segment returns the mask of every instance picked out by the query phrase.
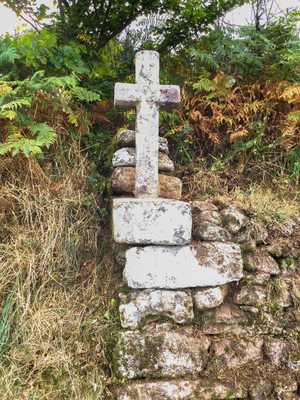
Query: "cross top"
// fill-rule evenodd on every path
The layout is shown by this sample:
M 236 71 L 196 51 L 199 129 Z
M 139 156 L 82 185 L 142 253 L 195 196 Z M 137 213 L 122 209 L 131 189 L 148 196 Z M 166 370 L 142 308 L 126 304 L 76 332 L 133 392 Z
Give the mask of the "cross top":
M 116 83 L 114 97 L 115 105 L 130 107 L 135 106 L 137 110 L 136 127 L 136 171 L 135 196 L 145 198 L 158 197 L 159 190 L 158 173 L 158 166 L 159 154 L 158 150 L 159 134 L 159 105 L 170 106 L 180 103 L 180 90 L 178 86 L 170 85 L 159 85 L 159 53 L 152 51 L 141 51 L 136 54 L 135 62 L 136 72 L 136 84 Z

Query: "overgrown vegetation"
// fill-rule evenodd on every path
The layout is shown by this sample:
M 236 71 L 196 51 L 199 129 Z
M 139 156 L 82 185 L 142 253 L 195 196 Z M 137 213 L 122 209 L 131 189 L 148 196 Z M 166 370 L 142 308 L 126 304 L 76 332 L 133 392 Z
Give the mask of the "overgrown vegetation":
M 300 44 L 298 28 L 299 12 L 290 12 L 287 16 L 268 19 L 263 24 L 258 15 L 253 25 L 240 28 L 228 27 L 220 18 L 226 11 L 243 1 L 176 1 L 95 1 L 93 8 L 90 1 L 58 2 L 59 10 L 52 12 L 30 0 L 4 2 L 25 19 L 29 19 L 33 28 L 13 36 L 7 35 L 0 38 L 0 282 L 0 397 L 7 399 L 110 399 L 110 385 L 114 379 L 110 366 L 110 352 L 118 325 L 114 299 L 118 280 L 112 270 L 109 224 L 111 157 L 114 147 L 114 133 L 121 126 L 134 127 L 135 113 L 114 110 L 112 101 L 114 82 L 134 80 L 134 52 L 141 47 L 164 49 L 161 53 L 161 82 L 178 84 L 183 88 L 183 104 L 173 112 L 161 111 L 161 134 L 168 137 L 179 175 L 183 178 L 186 199 L 216 196 L 220 201 L 232 199 L 250 209 L 267 224 L 277 224 L 299 215 L 300 137 Z M 141 17 L 138 24 L 127 27 L 137 17 Z M 127 31 L 118 36 L 125 26 Z

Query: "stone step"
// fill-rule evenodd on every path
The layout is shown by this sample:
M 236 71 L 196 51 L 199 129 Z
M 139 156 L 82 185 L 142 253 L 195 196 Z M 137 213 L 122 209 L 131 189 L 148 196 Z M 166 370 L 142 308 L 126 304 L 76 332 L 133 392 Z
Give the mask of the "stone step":
M 117 400 L 210 400 L 247 399 L 247 390 L 238 384 L 232 385 L 212 380 L 207 381 L 202 379 L 194 380 L 186 380 L 147 382 L 133 383 L 117 390 Z
M 112 161 L 112 165 L 115 169 L 115 167 L 136 167 L 136 157 L 135 148 L 131 147 L 126 147 L 118 150 L 113 154 Z M 174 172 L 175 168 L 174 163 L 167 154 L 160 152 L 159 155 L 159 171 L 166 172 Z
M 112 189 L 114 193 L 119 194 L 134 194 L 135 186 L 135 168 L 131 167 L 118 167 L 113 170 L 112 179 Z M 178 200 L 182 197 L 182 183 L 180 179 L 176 177 L 159 174 L 159 193 L 160 197 Z
M 117 143 L 118 147 L 135 147 L 135 136 L 136 132 L 133 130 L 122 130 L 117 133 L 116 137 L 117 139 Z M 167 154 L 169 153 L 168 142 L 167 138 L 159 137 L 159 151 L 163 152 Z
M 189 375 L 197 375 L 204 369 L 209 355 L 208 351 L 211 343 L 210 339 L 204 335 L 200 335 L 190 327 L 179 327 L 175 328 L 172 324 L 167 323 L 147 325 L 142 331 L 135 330 L 133 331 L 124 331 L 119 334 L 119 339 L 114 354 L 114 364 L 116 368 L 116 374 L 121 378 L 128 379 L 151 378 L 168 378 L 181 377 Z
M 137 289 L 153 288 L 170 289 L 197 287 L 216 286 L 223 285 L 227 283 L 240 280 L 243 276 L 243 268 L 241 251 L 239 246 L 233 243 L 209 242 L 193 242 L 192 246 L 172 246 L 174 247 L 159 246 L 133 247 L 126 251 L 126 265 L 123 273 L 124 279 L 129 287 Z
M 189 243 L 191 239 L 192 220 L 191 209 L 188 203 L 180 201 L 163 199 L 153 199 L 143 198 L 139 199 L 131 198 L 121 198 L 113 200 L 113 235 L 115 242 L 119 243 L 136 244 L 175 245 L 181 245 Z
M 135 329 L 151 317 L 169 318 L 179 324 L 189 323 L 194 318 L 193 305 L 193 301 L 191 291 L 179 291 L 157 290 L 145 290 L 143 291 L 136 291 L 125 294 L 120 294 L 121 303 L 119 309 L 122 328 L 126 328 Z

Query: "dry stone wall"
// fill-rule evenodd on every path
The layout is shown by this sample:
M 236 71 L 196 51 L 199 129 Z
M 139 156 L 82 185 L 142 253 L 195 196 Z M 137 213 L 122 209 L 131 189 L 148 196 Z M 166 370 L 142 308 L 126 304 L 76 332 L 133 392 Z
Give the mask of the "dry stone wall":
M 300 306 L 299 247 L 300 221 L 291 221 L 284 229 L 285 237 L 281 237 L 254 222 L 250 214 L 232 204 L 226 204 L 219 201 L 181 201 L 182 186 L 180 180 L 173 176 L 175 167 L 170 158 L 166 139 L 159 138 L 159 106 L 177 104 L 181 100 L 179 87 L 159 84 L 159 53 L 143 51 L 136 55 L 136 83 L 115 85 L 115 103 L 124 106 L 137 106 L 136 131 L 124 131 L 118 134 L 119 147 L 113 157 L 112 187 L 117 197 L 113 198 L 113 235 L 116 257 L 122 271 L 124 287 L 119 296 L 120 331 L 113 349 L 113 368 L 120 381 L 115 393 L 116 400 L 215 400 L 219 399 L 290 400 L 299 399 L 300 389 Z
M 287 226 L 285 236 L 255 223 L 252 215 L 232 205 L 216 201 L 206 201 L 196 200 L 189 204 L 180 201 L 142 200 L 132 198 L 133 209 L 129 200 L 134 188 L 134 156 L 130 165 L 114 164 L 115 170 L 112 177 L 112 186 L 115 196 L 120 196 L 114 203 L 114 225 L 122 224 L 116 228 L 122 237 L 115 232 L 114 248 L 116 263 L 122 271 L 124 284 L 119 296 L 120 330 L 113 353 L 114 372 L 121 380 L 114 394 L 117 400 L 212 400 L 220 399 L 285 400 L 300 400 L 300 221 L 293 221 Z M 170 168 L 166 180 L 160 180 L 160 192 L 171 199 L 180 199 L 182 187 Z M 125 147 L 127 154 L 134 154 L 134 131 L 125 130 L 118 134 L 119 151 Z M 159 146 L 164 155 L 168 156 L 168 145 L 166 139 L 160 139 Z

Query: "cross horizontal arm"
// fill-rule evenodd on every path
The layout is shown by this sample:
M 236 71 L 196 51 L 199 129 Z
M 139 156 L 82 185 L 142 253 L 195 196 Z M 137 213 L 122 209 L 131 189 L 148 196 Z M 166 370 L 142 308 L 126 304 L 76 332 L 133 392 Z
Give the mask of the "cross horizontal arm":
M 138 85 L 134 84 L 118 83 L 115 84 L 114 93 L 114 104 L 117 105 L 121 106 L 130 107 L 134 106 L 137 104 L 141 97 L 140 92 Z
M 159 104 L 165 106 L 173 106 L 171 105 L 179 104 L 181 100 L 180 90 L 179 86 L 175 85 L 160 85 L 160 95 Z

